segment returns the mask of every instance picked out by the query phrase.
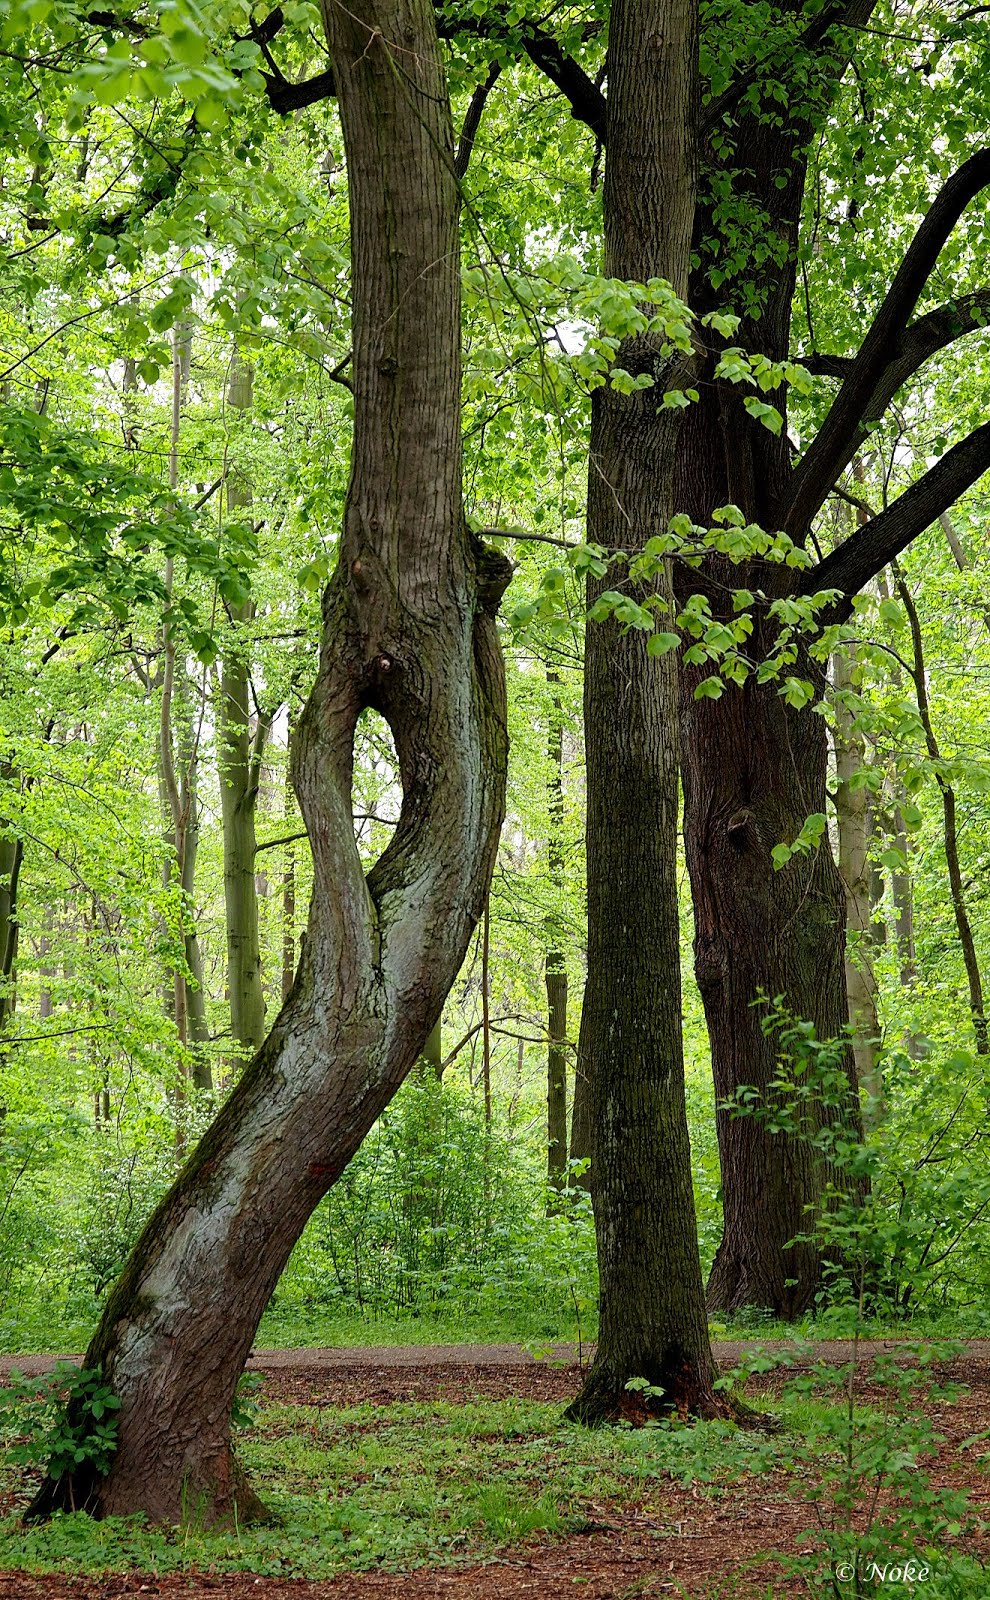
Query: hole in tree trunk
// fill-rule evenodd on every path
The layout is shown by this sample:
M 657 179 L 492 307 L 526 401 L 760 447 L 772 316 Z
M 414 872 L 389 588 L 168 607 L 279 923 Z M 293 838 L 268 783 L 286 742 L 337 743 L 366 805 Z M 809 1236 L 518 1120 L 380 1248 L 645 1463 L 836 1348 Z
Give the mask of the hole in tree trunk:
M 385 719 L 375 710 L 367 708 L 360 715 L 355 732 L 352 790 L 352 807 L 355 835 L 366 870 L 374 864 L 391 839 L 399 819 L 403 796 L 398 759 L 391 730 Z

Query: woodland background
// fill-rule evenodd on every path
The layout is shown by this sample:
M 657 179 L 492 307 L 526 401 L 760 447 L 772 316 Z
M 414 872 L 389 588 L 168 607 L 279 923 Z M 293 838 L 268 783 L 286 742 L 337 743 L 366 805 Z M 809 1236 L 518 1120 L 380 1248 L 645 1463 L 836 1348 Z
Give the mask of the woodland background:
M 77 1348 L 148 1214 L 277 1011 L 295 970 L 311 884 L 310 854 L 286 772 L 287 741 L 314 674 L 322 587 L 334 565 L 350 442 L 347 207 L 341 136 L 330 99 L 291 112 L 293 87 L 321 70 L 319 13 L 302 0 L 281 7 L 278 38 L 250 38 L 255 20 L 241 4 L 163 6 L 138 67 L 131 48 L 139 23 L 42 2 L 2 9 L 2 188 L 0 571 L 0 1348 Z M 457 124 L 480 108 L 463 189 L 466 512 L 516 563 L 502 612 L 511 735 L 508 814 L 487 911 L 425 1059 L 309 1223 L 262 1326 L 262 1343 L 434 1337 L 439 1330 L 537 1339 L 595 1331 L 594 1233 L 578 1160 L 563 1204 L 567 1143 L 585 959 L 584 790 L 581 708 L 588 546 L 583 542 L 589 405 L 627 302 L 601 271 L 601 149 L 529 61 L 460 20 L 446 49 Z M 990 618 L 986 597 L 986 491 L 977 483 L 855 602 L 855 642 L 836 651 L 821 714 L 831 729 L 830 808 L 796 845 L 859 861 L 849 955 L 862 999 L 859 1055 L 885 1082 L 877 1189 L 887 1233 L 883 1318 L 906 1314 L 976 1333 L 987 1328 L 986 1028 L 973 989 L 986 971 Z M 977 13 L 952 5 L 893 5 L 877 11 L 812 150 L 804 203 L 787 426 L 808 438 L 835 392 L 828 361 L 854 349 L 930 199 L 986 126 L 986 30 Z M 911 483 L 984 416 L 989 349 L 982 323 L 988 211 L 979 196 L 941 254 L 919 309 L 964 300 L 969 325 L 899 391 L 815 526 L 823 554 Z M 701 1252 L 708 1267 L 720 1234 L 720 1185 L 706 1029 L 692 971 L 690 894 L 682 872 L 681 913 L 687 1086 Z M 353 787 L 358 839 L 370 865 L 390 835 L 400 795 L 387 725 L 368 711 L 360 724 Z M 753 216 L 726 194 L 718 243 L 727 314 L 745 312 L 745 266 L 770 250 Z M 757 30 L 754 8 L 708 7 L 702 71 L 719 82 L 719 27 L 738 53 Z M 606 7 L 554 13 L 556 34 L 595 76 Z M 758 407 L 775 396 L 749 380 Z

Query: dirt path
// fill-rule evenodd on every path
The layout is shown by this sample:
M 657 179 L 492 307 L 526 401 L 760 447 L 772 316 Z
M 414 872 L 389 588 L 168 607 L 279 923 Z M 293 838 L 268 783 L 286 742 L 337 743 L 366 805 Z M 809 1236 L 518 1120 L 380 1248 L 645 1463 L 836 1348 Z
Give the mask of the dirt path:
M 534 1355 L 532 1349 L 520 1344 L 482 1344 L 325 1347 L 301 1347 L 253 1351 L 248 1367 L 261 1371 L 312 1371 L 345 1367 L 349 1369 L 466 1368 L 572 1365 L 580 1359 L 577 1345 L 557 1342 Z M 792 1340 L 714 1341 L 715 1358 L 722 1367 L 730 1367 L 758 1348 L 777 1353 L 791 1348 Z M 50 1370 L 59 1359 L 77 1362 L 82 1358 L 78 1353 L 61 1355 L 0 1355 L 0 1375 L 15 1369 L 27 1376 L 38 1376 Z M 799 1359 L 843 1363 L 849 1361 L 857 1347 L 850 1341 L 813 1341 Z M 857 1354 L 862 1362 L 895 1350 L 907 1340 L 860 1341 Z M 990 1372 L 990 1340 L 960 1341 L 966 1361 L 984 1362 Z M 583 1355 L 589 1359 L 595 1346 L 586 1344 Z

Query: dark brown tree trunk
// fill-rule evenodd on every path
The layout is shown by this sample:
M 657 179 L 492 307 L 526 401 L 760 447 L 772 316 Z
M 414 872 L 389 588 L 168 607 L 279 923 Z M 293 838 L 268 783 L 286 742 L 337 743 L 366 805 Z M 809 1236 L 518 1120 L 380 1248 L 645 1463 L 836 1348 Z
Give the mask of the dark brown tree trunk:
M 190 1506 L 201 1521 L 252 1513 L 258 1503 L 239 1479 L 230 1449 L 230 1404 L 261 1315 L 301 1229 L 419 1056 L 483 911 L 503 813 L 506 746 L 504 683 L 494 617 L 508 574 L 504 558 L 484 552 L 466 530 L 461 501 L 458 200 L 447 92 L 428 0 L 357 0 L 348 8 L 327 3 L 325 18 L 347 155 L 351 229 L 355 416 L 351 471 L 338 567 L 324 596 L 324 629 L 317 678 L 294 739 L 293 779 L 314 854 L 314 893 L 298 977 L 269 1037 L 143 1233 L 110 1299 L 85 1361 L 103 1370 L 121 1400 L 119 1446 L 105 1481 L 80 1472 L 72 1486 L 77 1503 L 105 1513 L 143 1512 L 155 1521 L 174 1521 Z M 389 722 L 398 755 L 404 796 L 399 823 L 382 857 L 365 878 L 354 836 L 350 788 L 357 716 L 370 705 Z M 34 1503 L 35 1514 L 69 1503 L 70 1484 L 45 1484 Z
M 781 996 L 793 1012 L 814 1022 L 819 1038 L 836 1038 L 847 1025 L 844 890 L 827 841 L 775 872 L 770 851 L 797 836 L 809 815 L 826 811 L 827 733 L 821 716 L 787 706 L 773 681 L 728 688 L 720 699 L 695 699 L 695 688 L 711 667 L 683 667 L 681 676 L 684 837 L 694 905 L 696 972 L 709 1031 L 717 1108 L 747 1084 L 763 1091 L 775 1073 L 775 1045 L 763 1035 L 758 996 Z M 755 1117 L 734 1117 L 716 1110 L 725 1226 L 708 1285 L 709 1309 L 729 1312 L 751 1304 L 791 1318 L 811 1303 L 820 1284 L 821 1258 L 812 1244 L 786 1248 L 810 1224 L 806 1205 L 818 1205 L 826 1172 L 808 1145 L 768 1131 Z M 741 279 L 713 287 L 709 277 L 720 223 L 707 207 L 699 207 L 694 238 L 700 261 L 692 275 L 690 304 L 697 313 L 713 311 L 749 293 L 760 309 L 734 333 L 732 343 L 781 361 L 789 356 L 798 233 L 810 132 L 797 113 L 777 124 L 743 115 L 733 135 L 732 153 L 745 151 L 744 202 L 766 218 L 767 235 L 780 240 L 780 259 L 771 271 L 742 269 Z M 687 410 L 679 448 L 676 509 L 709 528 L 716 508 L 735 503 L 750 521 L 774 530 L 792 481 L 783 390 L 772 396 L 785 421 L 777 437 L 744 411 L 742 392 L 727 385 L 700 383 L 700 401 Z M 708 596 L 715 619 L 733 614 L 727 596 L 737 587 L 763 591 L 770 601 L 799 587 L 794 570 L 766 563 L 740 566 L 712 556 L 701 572 L 681 568 L 674 574 L 679 601 L 700 590 Z M 770 652 L 776 629 L 764 610 L 757 610 L 747 652 L 756 661 Z M 827 94 L 841 74 L 841 45 L 829 44 L 815 69 Z M 817 665 L 805 659 L 790 670 L 825 689 Z M 862 0 L 857 13 L 868 16 L 871 0 Z
M 566 954 L 559 942 L 559 931 L 552 915 L 548 920 L 549 941 L 545 956 L 544 973 L 547 1001 L 547 1117 L 548 1183 L 552 1191 L 563 1189 L 567 1165 L 567 1057 L 566 1053 L 568 982 Z M 548 668 L 547 681 L 550 692 L 550 709 L 548 743 L 548 873 L 554 892 L 560 892 L 564 868 L 563 833 L 563 725 L 558 673 Z
M 716 1416 L 727 1409 L 716 1395 L 698 1251 L 684 1091 L 676 859 L 678 812 L 676 660 L 650 656 L 644 632 L 622 630 L 613 620 L 589 625 L 586 632 L 585 729 L 587 774 L 588 970 L 579 1050 L 590 1080 L 593 1129 L 592 1180 L 600 1279 L 600 1327 L 596 1358 L 569 1415 L 586 1423 L 623 1417 L 637 1422 L 661 1410 Z M 694 200 L 697 12 L 692 0 L 619 0 L 611 9 L 608 52 L 609 142 L 604 183 L 605 272 L 637 282 L 664 276 L 681 294 L 686 291 Z M 677 378 L 660 336 L 644 336 L 623 343 L 615 360 L 629 372 L 652 375 L 657 387 L 626 396 L 606 386 L 593 395 L 587 537 L 606 548 L 635 550 L 666 527 L 671 510 L 676 421 L 657 399 Z M 589 603 L 617 581 L 615 573 L 589 584 Z

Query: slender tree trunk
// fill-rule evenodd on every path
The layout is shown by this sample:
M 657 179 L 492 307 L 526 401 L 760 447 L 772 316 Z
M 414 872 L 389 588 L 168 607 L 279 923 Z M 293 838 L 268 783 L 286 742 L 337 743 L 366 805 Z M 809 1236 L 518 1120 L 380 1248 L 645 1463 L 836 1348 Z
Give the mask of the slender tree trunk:
M 491 1070 L 490 982 L 490 897 L 486 902 L 483 916 L 481 981 L 482 989 L 482 1077 L 485 1126 L 490 1130 L 492 1118 Z
M 282 929 L 281 994 L 283 1000 L 287 999 L 295 978 L 296 859 L 295 842 L 290 838 L 286 844 L 282 878 L 282 896 L 281 917 Z M 287 769 L 285 784 L 285 801 L 283 813 L 287 835 L 294 831 L 291 825 L 293 814 L 291 774 Z M 291 737 L 292 722 L 290 715 L 289 728 Z
M 189 698 L 185 664 L 178 647 L 171 611 L 174 563 L 170 556 L 166 562 L 165 583 L 168 605 L 162 626 L 163 676 L 159 731 L 159 780 L 171 826 L 169 838 L 175 850 L 181 900 L 180 907 L 185 969 L 174 978 L 174 1016 L 180 1044 L 190 1048 L 193 1085 L 200 1090 L 212 1089 L 212 1074 L 205 1046 L 210 1040 L 205 1008 L 204 969 L 195 920 L 195 872 L 199 838 L 199 811 L 197 785 L 199 739 Z M 187 330 L 176 328 L 173 338 L 172 405 L 169 481 L 173 495 L 177 490 L 181 416 L 190 359 L 190 338 Z M 182 1146 L 181 1110 L 177 1124 L 177 1142 Z
M 584 709 L 587 775 L 588 975 L 581 1025 L 580 1054 L 590 1077 L 593 1124 L 592 1181 L 600 1280 L 600 1331 L 595 1360 L 569 1415 L 586 1423 L 621 1417 L 637 1421 L 666 1408 L 703 1415 L 726 1414 L 716 1393 L 698 1252 L 684 1086 L 676 861 L 678 822 L 677 692 L 675 658 L 648 655 L 646 635 L 633 628 L 624 633 L 614 619 L 587 626 Z M 604 182 L 605 272 L 640 282 L 663 276 L 682 294 L 686 292 L 694 201 L 697 11 L 691 0 L 619 0 L 611 9 L 608 50 L 609 138 Z M 672 504 L 676 419 L 657 399 L 677 378 L 658 336 L 643 335 L 622 344 L 615 359 L 627 372 L 651 374 L 657 387 L 627 396 L 605 386 L 593 395 L 588 498 L 588 540 L 605 547 L 636 551 L 667 526 Z M 589 603 L 616 582 L 614 574 L 589 584 Z M 638 1378 L 649 1390 L 627 1387 Z
M 265 1035 L 265 1006 L 262 982 L 258 897 L 255 873 L 257 799 L 268 719 L 259 714 L 254 738 L 251 733 L 250 684 L 247 633 L 254 616 L 254 602 L 250 598 L 227 606 L 234 638 L 223 656 L 221 671 L 219 759 L 223 832 L 228 991 L 232 1037 L 248 1055 L 258 1049 Z M 226 395 L 228 407 L 246 414 L 253 405 L 253 369 L 235 352 L 231 358 Z M 249 511 L 253 499 L 250 479 L 236 463 L 228 468 L 227 507 L 230 516 Z
M 566 954 L 561 947 L 552 916 L 548 925 L 549 941 L 545 957 L 545 983 L 547 998 L 547 1124 L 548 1180 L 551 1191 L 563 1188 L 567 1166 L 567 1058 L 566 1053 L 568 982 Z M 550 689 L 550 713 L 548 743 L 548 871 L 553 893 L 561 891 L 564 868 L 563 835 L 563 724 L 558 672 L 547 669 L 547 682 Z
M 891 885 L 895 911 L 895 932 L 900 972 L 900 982 L 903 987 L 909 987 L 917 981 L 916 953 L 914 927 L 913 884 L 910 867 L 909 838 L 901 807 L 895 807 L 893 844 L 908 865 L 891 873 Z
M 971 570 L 971 565 L 966 553 L 965 549 L 948 512 L 942 512 L 938 519 L 958 569 L 961 573 Z M 982 612 L 982 620 L 990 633 L 990 607 L 985 607 Z
M 838 867 L 846 893 L 847 927 L 854 940 L 846 946 L 845 972 L 857 1078 L 868 1097 L 865 1115 L 873 1124 L 881 1118 L 883 1106 L 883 1082 L 877 1054 L 879 1027 L 876 999 L 877 991 L 872 955 L 872 927 L 873 901 L 870 868 L 869 791 L 860 780 L 865 763 L 863 738 L 856 726 L 856 718 L 841 696 L 854 687 L 855 647 L 854 643 L 836 652 L 833 669 L 834 686 L 837 692 L 834 740 L 837 779 L 835 805 L 838 830 Z
M 461 501 L 458 197 L 448 102 L 432 7 L 426 0 L 357 0 L 347 9 L 328 0 L 325 17 L 347 157 L 351 232 L 355 418 L 351 468 L 338 566 L 324 597 L 324 628 L 317 678 L 293 741 L 293 779 L 314 854 L 314 890 L 300 973 L 271 1033 L 139 1239 L 86 1354 L 122 1398 L 118 1450 L 103 1482 L 82 1467 L 70 1483 L 46 1483 L 35 1500 L 36 1515 L 74 1500 L 103 1514 L 143 1512 L 155 1521 L 175 1520 L 189 1507 L 203 1521 L 250 1514 L 258 1503 L 238 1477 L 230 1452 L 230 1404 L 262 1312 L 303 1226 L 419 1056 L 484 908 L 503 812 L 506 752 L 504 685 L 494 615 L 509 572 L 504 558 L 484 551 L 466 530 Z M 399 823 L 383 855 L 365 879 L 354 835 L 350 792 L 357 717 L 370 705 L 388 721 L 398 754 L 404 798 Z
M 934 773 L 943 805 L 944 846 L 952 905 L 966 973 L 977 1054 L 984 1056 L 990 1054 L 990 1044 L 981 971 L 967 904 L 959 855 L 956 798 L 952 785 L 937 765 Z M 897 591 L 909 620 L 913 650 L 913 676 L 919 713 L 925 734 L 929 757 L 935 763 L 941 762 L 941 754 L 932 718 L 928 693 L 922 634 L 918 612 L 909 588 L 895 569 Z
M 423 1047 L 422 1060 L 437 1079 L 442 1078 L 442 1022 L 439 1018 L 431 1031 Z
M 0 1030 L 14 1013 L 16 1002 L 16 968 L 19 939 L 19 925 L 17 903 L 18 883 L 23 857 L 23 846 L 20 839 L 6 836 L 0 838 Z

